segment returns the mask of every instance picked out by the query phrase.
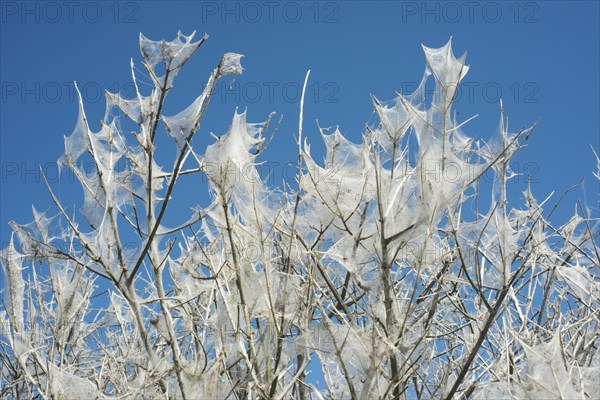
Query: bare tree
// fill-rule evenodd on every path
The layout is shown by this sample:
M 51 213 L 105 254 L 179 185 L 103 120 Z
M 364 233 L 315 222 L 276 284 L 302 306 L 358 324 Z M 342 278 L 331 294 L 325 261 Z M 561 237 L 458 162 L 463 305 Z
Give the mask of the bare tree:
M 559 202 L 537 201 L 529 188 L 522 208 L 509 208 L 507 191 L 514 174 L 509 161 L 532 133 L 532 127 L 511 134 L 502 114 L 498 134 L 488 143 L 468 137 L 451 109 L 458 85 L 468 70 L 464 56 L 455 59 L 450 42 L 438 49 L 424 47 L 427 67 L 418 90 L 385 103 L 372 98 L 379 122 L 365 128 L 360 145 L 352 143 L 337 130 L 320 129 L 328 152 L 323 164 L 314 160 L 302 135 L 302 96 L 297 137 L 297 180 L 282 188 L 269 187 L 257 171 L 258 157 L 278 128 L 269 123 L 247 123 L 245 113 L 234 115 L 228 131 L 202 150 L 193 144 L 218 79 L 242 72 L 239 54 L 225 54 L 208 79 L 205 89 L 191 105 L 174 116 L 163 115 L 164 106 L 176 75 L 205 40 L 179 34 L 174 41 L 152 41 L 140 35 L 140 51 L 153 88 L 148 96 L 141 93 L 132 61 L 132 77 L 137 95 L 129 100 L 107 92 L 107 112 L 99 132 L 90 130 L 80 95 L 80 115 L 74 132 L 65 139 L 65 152 L 58 162 L 77 177 L 85 194 L 82 207 L 75 211 L 62 204 L 49 185 L 55 214 L 33 210 L 34 221 L 23 226 L 12 222 L 13 239 L 0 255 L 5 278 L 0 341 L 1 398 L 27 398 L 338 399 L 565 398 L 588 399 L 600 396 L 599 255 L 597 223 L 579 202 L 569 223 L 557 227 L 549 220 Z M 176 226 L 164 218 L 183 175 L 208 179 L 210 206 L 193 208 L 187 221 Z M 158 135 L 168 135 L 177 148 L 169 166 L 157 163 Z M 137 128 L 131 134 L 120 125 L 126 116 Z M 435 80 L 433 98 L 424 94 L 427 80 Z M 494 176 L 490 194 L 479 192 L 487 188 L 483 176 Z M 134 253 L 123 243 L 137 243 Z

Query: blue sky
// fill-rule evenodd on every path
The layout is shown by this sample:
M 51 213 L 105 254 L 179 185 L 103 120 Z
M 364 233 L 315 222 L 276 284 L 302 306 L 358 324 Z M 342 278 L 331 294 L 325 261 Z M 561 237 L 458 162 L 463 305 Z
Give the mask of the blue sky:
M 596 1 L 471 2 L 371 1 L 321 2 L 235 1 L 179 1 L 38 2 L 1 1 L 1 69 L 0 164 L 0 241 L 3 247 L 10 238 L 9 219 L 22 223 L 31 221 L 31 204 L 44 211 L 52 204 L 35 165 L 40 163 L 60 197 L 77 205 L 80 188 L 68 177 L 58 180 L 55 162 L 63 152 L 62 137 L 71 133 L 76 121 L 77 107 L 72 81 L 77 81 L 82 90 L 92 128 L 97 129 L 104 112 L 103 89 L 131 94 L 129 62 L 131 57 L 142 70 L 137 42 L 139 31 L 152 39 L 173 39 L 178 31 L 207 33 L 211 36 L 178 77 L 165 112 L 172 115 L 193 100 L 224 52 L 243 53 L 245 71 L 226 92 L 230 80 L 221 82 L 198 137 L 201 148 L 211 141 L 208 132 L 225 133 L 235 109 L 248 108 L 249 121 L 264 121 L 272 110 L 285 118 L 264 159 L 271 163 L 273 184 L 279 184 L 286 176 L 285 164 L 296 160 L 293 134 L 297 126 L 299 90 L 307 70 L 312 69 L 305 108 L 304 133 L 317 153 L 323 150 L 315 119 L 323 126 L 340 125 L 340 130 L 356 142 L 365 123 L 373 117 L 370 94 L 384 100 L 393 98 L 395 92 L 409 89 L 420 80 L 426 62 L 420 44 L 440 48 L 452 35 L 455 55 L 468 51 L 467 64 L 471 65 L 455 108 L 461 120 L 480 114 L 464 131 L 479 139 L 491 138 L 498 124 L 500 96 L 514 131 L 539 121 L 534 134 L 515 160 L 515 171 L 532 175 L 534 195 L 542 199 L 555 189 L 558 195 L 584 178 L 585 192 L 580 189 L 567 197 L 556 217 L 561 223 L 573 213 L 576 198 L 585 198 L 598 217 L 598 182 L 591 176 L 596 167 L 590 145 L 599 150 L 599 7 Z M 513 184 L 514 205 L 518 207 L 525 180 L 521 178 Z
M 271 172 L 271 184 L 293 179 L 293 170 L 285 167 L 296 160 L 293 132 L 297 129 L 299 91 L 307 70 L 312 69 L 305 106 L 304 134 L 312 144 L 313 154 L 323 151 L 315 120 L 323 127 L 337 125 L 351 140 L 358 141 L 365 122 L 374 122 L 370 94 L 384 100 L 393 98 L 396 92 L 410 90 L 421 78 L 425 64 L 421 43 L 433 48 L 443 46 L 452 35 L 455 55 L 468 51 L 467 64 L 471 65 L 455 107 L 460 121 L 479 114 L 464 130 L 473 137 L 488 140 L 496 131 L 499 118 L 499 101 L 501 97 L 513 131 L 538 122 L 535 133 L 514 160 L 513 168 L 522 175 L 511 187 L 513 206 L 521 206 L 521 193 L 526 187 L 525 175 L 531 175 L 533 194 L 541 200 L 554 191 L 556 200 L 564 190 L 584 179 L 585 185 L 568 195 L 554 217 L 561 224 L 572 215 L 577 198 L 583 198 L 598 218 L 598 183 L 592 174 L 596 167 L 590 145 L 599 150 L 599 85 L 600 13 L 597 1 L 504 1 L 500 2 L 344 1 L 303 2 L 263 1 L 171 1 L 42 2 L 1 1 L 0 20 L 0 246 L 4 247 L 10 238 L 8 221 L 31 222 L 31 204 L 44 211 L 52 204 L 36 166 L 40 163 L 58 196 L 70 207 L 80 206 L 80 188 L 70 175 L 58 180 L 56 162 L 63 151 L 62 136 L 71 134 L 78 112 L 73 81 L 79 82 L 92 128 L 97 130 L 104 113 L 103 89 L 131 95 L 129 59 L 142 69 L 137 43 L 139 32 L 152 39 L 173 39 L 178 31 L 211 35 L 179 76 L 166 104 L 166 115 L 177 113 L 197 96 L 224 52 L 243 53 L 245 71 L 227 91 L 230 80 L 222 80 L 195 142 L 200 149 L 212 141 L 207 132 L 225 133 L 235 109 L 248 109 L 248 121 L 264 121 L 272 110 L 285 117 L 263 160 L 268 161 L 262 172 Z M 180 208 L 182 219 L 194 202 L 206 203 L 206 193 L 189 181 L 183 194 L 188 206 Z

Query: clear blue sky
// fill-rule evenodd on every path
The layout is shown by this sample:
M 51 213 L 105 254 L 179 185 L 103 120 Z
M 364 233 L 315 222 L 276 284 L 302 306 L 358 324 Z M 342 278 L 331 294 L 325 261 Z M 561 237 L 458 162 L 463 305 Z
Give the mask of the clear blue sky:
M 224 52 L 244 53 L 245 74 L 237 78 L 230 93 L 217 92 L 200 134 L 198 147 L 209 142 L 208 132 L 225 133 L 235 108 L 248 108 L 250 121 L 263 121 L 272 110 L 284 115 L 284 120 L 264 159 L 274 163 L 274 185 L 284 179 L 284 164 L 296 160 L 292 134 L 297 128 L 299 89 L 308 68 L 312 70 L 305 110 L 305 133 L 316 153 L 322 146 L 314 120 L 325 126 L 340 125 L 340 129 L 356 142 L 364 125 L 372 116 L 370 93 L 381 99 L 391 99 L 396 91 L 406 90 L 420 80 L 425 62 L 420 44 L 440 48 L 452 35 L 455 55 L 468 51 L 467 63 L 471 66 L 456 106 L 460 120 L 479 113 L 479 117 L 464 130 L 476 138 L 489 139 L 498 125 L 498 99 L 502 96 L 507 114 L 515 131 L 540 119 L 534 135 L 516 159 L 516 172 L 533 173 L 533 194 L 542 199 L 554 189 L 559 193 L 584 178 L 587 192 L 577 191 L 566 200 L 558 215 L 560 223 L 572 213 L 576 198 L 585 197 L 598 216 L 598 184 L 591 175 L 596 167 L 590 145 L 599 149 L 599 7 L 597 1 L 469 2 L 396 2 L 386 1 L 304 2 L 252 1 L 248 2 L 176 1 L 41 2 L 1 1 L 1 79 L 0 158 L 0 240 L 3 248 L 10 236 L 7 221 L 30 222 L 32 202 L 40 211 L 48 208 L 52 202 L 34 165 L 41 164 L 63 199 L 81 194 L 78 185 L 64 179 L 58 184 L 55 162 L 63 152 L 62 136 L 70 134 L 76 122 L 77 106 L 72 81 L 77 81 L 83 93 L 92 127 L 97 130 L 104 111 L 103 89 L 120 89 L 131 95 L 129 57 L 142 69 L 137 43 L 139 31 L 152 39 L 173 39 L 178 31 L 207 33 L 211 36 L 177 79 L 165 112 L 171 115 L 193 100 Z M 526 186 L 523 178 L 512 186 L 516 201 Z
M 584 178 L 586 191 L 578 190 L 568 196 L 556 216 L 559 224 L 572 215 L 576 198 L 583 197 L 598 217 L 598 183 L 592 175 L 596 165 L 589 144 L 599 151 L 599 69 L 599 6 L 597 1 L 466 2 L 378 1 L 303 2 L 259 1 L 239 2 L 205 1 L 37 2 L 1 1 L 0 6 L 0 97 L 0 246 L 4 247 L 11 236 L 7 221 L 31 222 L 31 204 L 44 211 L 52 204 L 35 165 L 40 163 L 65 205 L 80 205 L 80 188 L 70 175 L 57 180 L 56 161 L 64 151 L 62 137 L 71 133 L 77 118 L 77 105 L 72 82 L 76 80 L 82 90 L 92 128 L 97 129 L 104 112 L 103 89 L 120 90 L 131 96 L 129 61 L 131 56 L 141 70 L 138 42 L 139 31 L 152 39 L 173 39 L 178 31 L 208 33 L 210 38 L 178 77 L 165 112 L 173 115 L 194 99 L 224 52 L 244 53 L 245 74 L 237 78 L 231 91 L 225 92 L 227 81 L 222 82 L 205 119 L 196 149 L 202 148 L 211 140 L 207 132 L 225 133 L 235 108 L 248 108 L 249 121 L 263 121 L 272 110 L 285 118 L 264 159 L 270 162 L 262 172 L 272 171 L 272 185 L 292 176 L 284 166 L 296 159 L 293 135 L 297 126 L 299 90 L 308 68 L 312 69 L 305 109 L 305 135 L 312 144 L 313 154 L 323 150 L 315 122 L 317 118 L 322 126 L 340 125 L 341 131 L 357 142 L 364 124 L 373 118 L 370 93 L 383 100 L 392 98 L 397 91 L 407 91 L 420 80 L 425 64 L 421 43 L 433 48 L 443 46 L 452 35 L 455 55 L 468 51 L 467 64 L 471 65 L 455 108 L 461 120 L 480 114 L 464 130 L 472 136 L 486 140 L 497 130 L 500 96 L 514 131 L 539 121 L 528 147 L 519 152 L 513 168 L 519 173 L 532 174 L 534 195 L 542 200 L 555 189 L 558 195 Z M 522 177 L 512 185 L 513 204 L 518 207 L 526 182 Z M 188 205 L 207 202 L 198 196 L 202 191 L 189 184 Z M 181 219 L 188 208 L 181 207 Z

